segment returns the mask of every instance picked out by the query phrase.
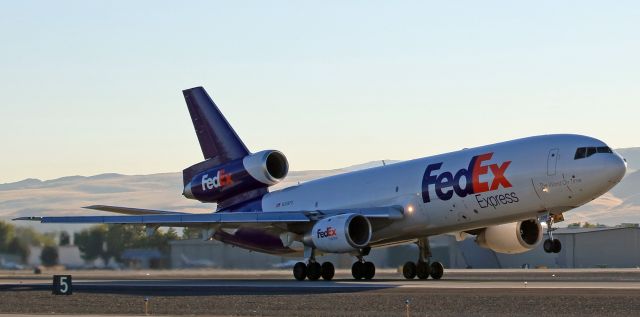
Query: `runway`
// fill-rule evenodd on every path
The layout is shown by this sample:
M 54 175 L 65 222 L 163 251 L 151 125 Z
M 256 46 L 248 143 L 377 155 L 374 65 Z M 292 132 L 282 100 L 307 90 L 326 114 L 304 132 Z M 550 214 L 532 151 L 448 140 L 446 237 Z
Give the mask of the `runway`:
M 405 289 L 467 289 L 471 288 L 484 289 L 498 288 L 507 289 L 617 289 L 640 290 L 640 269 L 612 270 L 490 270 L 448 270 L 446 276 L 440 280 L 405 280 L 396 270 L 378 270 L 375 280 L 353 280 L 348 270 L 337 270 L 335 279 L 331 281 L 297 281 L 292 278 L 290 272 L 285 270 L 275 271 L 251 271 L 215 270 L 211 271 L 199 270 L 173 271 L 131 271 L 118 273 L 114 271 L 94 272 L 90 271 L 60 272 L 74 276 L 74 289 L 81 291 L 134 290 L 144 291 L 151 290 L 157 292 L 179 289 L 191 292 L 222 292 L 232 289 L 236 292 L 248 292 L 254 294 L 261 291 L 275 292 L 279 291 L 314 292 L 325 290 L 329 292 L 342 290 L 355 291 L 398 288 Z M 50 276 L 37 276 L 26 274 L 15 274 L 14 276 L 0 275 L 0 289 L 7 290 L 16 287 L 49 290 L 51 286 Z
M 409 300 L 410 309 L 417 315 L 529 315 L 535 311 L 550 315 L 617 315 L 640 314 L 640 269 L 612 270 L 600 269 L 596 270 L 448 270 L 442 280 L 404 280 L 396 270 L 380 270 L 373 281 L 353 281 L 348 271 L 338 271 L 334 281 L 294 281 L 289 271 L 221 271 L 217 270 L 97 272 L 93 271 L 59 272 L 55 274 L 70 273 L 73 277 L 73 296 L 51 296 L 51 274 L 38 275 L 3 272 L 0 276 L 0 313 L 127 314 L 138 314 L 142 312 L 143 298 L 150 298 L 155 313 L 166 314 L 273 315 L 377 315 L 381 316 L 398 315 L 406 316 L 405 300 Z

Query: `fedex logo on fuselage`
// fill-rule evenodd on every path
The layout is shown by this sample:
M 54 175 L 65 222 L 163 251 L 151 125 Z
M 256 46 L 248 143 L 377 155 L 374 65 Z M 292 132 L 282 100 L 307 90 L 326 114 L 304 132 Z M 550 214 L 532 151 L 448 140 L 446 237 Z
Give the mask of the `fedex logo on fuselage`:
M 427 203 L 431 201 L 429 187 L 433 185 L 436 196 L 441 200 L 445 201 L 451 199 L 454 193 L 460 197 L 464 197 L 471 194 L 476 194 L 496 190 L 500 187 L 507 188 L 513 187 L 504 174 L 512 161 L 506 161 L 499 164 L 488 164 L 485 162 L 491 160 L 494 152 L 490 152 L 472 157 L 468 167 L 459 170 L 454 174 L 448 171 L 438 173 L 443 164 L 442 162 L 428 165 L 423 176 L 422 189 L 423 202 Z M 489 181 L 482 181 L 481 177 L 489 174 L 489 169 L 494 178 Z M 464 177 L 465 182 L 461 182 Z
M 212 189 L 221 187 L 232 184 L 233 182 L 230 174 L 225 172 L 223 169 L 217 171 L 216 175 L 210 178 L 208 174 L 203 174 L 201 182 L 202 190 L 204 191 L 208 189 Z

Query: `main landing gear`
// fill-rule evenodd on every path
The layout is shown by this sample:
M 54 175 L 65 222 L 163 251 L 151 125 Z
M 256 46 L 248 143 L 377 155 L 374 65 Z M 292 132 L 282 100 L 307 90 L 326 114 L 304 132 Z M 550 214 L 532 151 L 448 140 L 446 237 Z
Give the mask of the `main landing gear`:
M 335 272 L 334 265 L 330 262 L 319 263 L 314 260 L 310 260 L 307 265 L 303 262 L 297 262 L 293 268 L 293 274 L 296 280 L 301 281 L 307 279 L 311 281 L 315 281 L 321 278 L 328 281 L 333 279 Z M 361 279 L 370 280 L 375 276 L 375 265 L 371 262 L 360 259 L 352 265 L 352 277 L 357 280 Z
M 301 281 L 307 278 L 312 281 L 318 280 L 321 276 L 325 280 L 329 280 L 333 279 L 335 272 L 334 265 L 330 262 L 325 262 L 321 264 L 313 260 L 306 264 L 303 262 L 298 262 L 294 265 L 293 272 L 295 279 Z
M 375 271 L 376 271 L 374 263 L 370 262 L 364 260 L 362 256 L 358 256 L 358 261 L 354 262 L 351 269 L 353 278 L 357 280 L 363 279 L 367 280 L 371 280 L 375 275 Z
M 303 262 L 298 262 L 294 265 L 293 270 L 293 274 L 296 280 L 302 281 L 306 279 L 313 281 L 319 280 L 321 276 L 326 281 L 333 279 L 335 274 L 335 270 L 334 265 L 330 262 L 325 262 L 321 264 L 315 260 L 315 249 L 305 249 L 305 255 L 308 254 L 309 260 L 306 264 Z
M 444 271 L 443 265 L 439 262 L 434 262 L 430 263 L 428 259 L 431 255 L 428 238 L 420 238 L 417 243 L 420 251 L 418 262 L 406 262 L 403 267 L 403 276 L 407 279 L 412 279 L 417 276 L 420 279 L 426 279 L 430 276 L 436 280 L 440 279 L 443 275 Z
M 321 264 L 315 260 L 315 249 L 305 249 L 305 255 L 307 255 L 309 259 L 307 263 L 301 262 L 296 263 L 293 268 L 293 274 L 296 280 L 301 281 L 307 279 L 313 281 L 318 280 L 321 278 L 328 281 L 333 279 L 335 272 L 334 265 L 330 262 L 325 262 Z M 357 257 L 358 259 L 352 266 L 352 275 L 354 279 L 359 280 L 361 279 L 370 280 L 375 276 L 375 271 L 376 271 L 374 263 L 370 262 L 364 260 L 363 256 L 368 255 L 370 248 L 364 248 Z
M 562 246 L 560 240 L 556 239 L 553 238 L 553 236 L 552 232 L 556 230 L 552 227 L 552 226 L 554 222 L 554 217 L 553 215 L 549 215 L 546 220 L 548 237 L 550 237 L 543 242 L 543 248 L 546 253 L 559 253 L 561 250 Z

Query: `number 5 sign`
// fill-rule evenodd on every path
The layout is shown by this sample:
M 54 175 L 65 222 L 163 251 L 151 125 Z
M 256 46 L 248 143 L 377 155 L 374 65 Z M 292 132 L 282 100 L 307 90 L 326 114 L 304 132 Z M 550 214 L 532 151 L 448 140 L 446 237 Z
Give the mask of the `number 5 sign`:
M 53 286 L 52 293 L 56 295 L 71 295 L 72 293 L 72 276 L 70 275 L 54 275 L 53 278 Z

